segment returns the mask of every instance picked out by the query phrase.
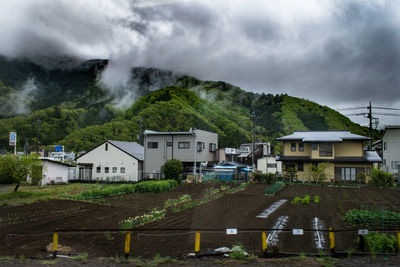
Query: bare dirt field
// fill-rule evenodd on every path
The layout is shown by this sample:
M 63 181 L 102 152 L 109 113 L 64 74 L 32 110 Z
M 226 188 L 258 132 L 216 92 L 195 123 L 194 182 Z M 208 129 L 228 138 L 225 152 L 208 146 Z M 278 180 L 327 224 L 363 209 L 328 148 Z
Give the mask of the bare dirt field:
M 321 229 L 332 227 L 337 230 L 355 228 L 344 222 L 343 217 L 348 210 L 355 208 L 387 208 L 393 210 L 400 210 L 400 191 L 396 189 L 386 189 L 314 186 L 295 185 L 287 186 L 274 196 L 264 196 L 266 184 L 250 184 L 245 190 L 232 194 L 226 194 L 222 197 L 204 204 L 175 213 L 169 211 L 164 219 L 148 224 L 133 231 L 132 244 L 132 255 L 150 258 L 157 254 L 164 256 L 180 257 L 194 250 L 194 230 L 201 230 L 201 252 L 224 246 L 229 247 L 240 242 L 249 253 L 258 254 L 262 252 L 260 230 L 280 227 L 284 229 L 313 229 L 316 217 Z M 103 199 L 94 203 L 60 200 L 44 201 L 22 206 L 0 208 L 0 255 L 23 255 L 27 257 L 42 257 L 50 253 L 45 250 L 52 240 L 51 232 L 55 229 L 117 229 L 121 220 L 142 214 L 155 207 L 163 207 L 165 200 L 177 197 L 184 194 L 190 194 L 194 200 L 201 198 L 207 190 L 215 185 L 209 184 L 185 184 L 170 192 L 158 193 L 131 194 Z M 59 243 L 75 252 L 87 252 L 90 257 L 110 257 L 123 255 L 124 237 L 121 233 L 78 233 L 60 233 Z M 305 232 L 304 235 L 295 236 L 290 232 L 278 232 L 270 232 L 271 242 L 284 252 L 306 252 L 317 253 L 319 249 L 313 232 Z M 356 233 L 343 232 L 336 234 L 336 245 L 338 250 L 345 250 L 356 247 Z M 313 196 L 317 195 L 321 198 L 318 204 L 290 204 L 295 196 L 304 197 L 305 193 Z M 273 204 L 284 199 L 288 200 L 265 218 L 256 217 Z M 328 233 L 320 232 L 322 250 L 328 250 Z M 237 228 L 240 232 L 236 235 L 226 235 L 224 231 L 216 232 L 228 228 Z M 182 229 L 166 231 L 157 229 Z

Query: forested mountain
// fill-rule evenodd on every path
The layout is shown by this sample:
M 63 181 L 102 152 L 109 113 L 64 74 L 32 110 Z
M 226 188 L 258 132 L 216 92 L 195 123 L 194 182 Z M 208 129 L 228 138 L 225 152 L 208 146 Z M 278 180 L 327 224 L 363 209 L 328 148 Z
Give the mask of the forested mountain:
M 108 90 L 97 80 L 109 63 L 105 60 L 93 60 L 85 62 L 78 62 L 70 59 L 63 62 L 63 68 L 55 66 L 47 67 L 20 60 L 0 59 L 0 148 L 8 149 L 8 132 L 15 130 L 18 134 L 18 149 L 22 150 L 25 143 L 32 147 L 36 142 L 38 132 L 41 146 L 50 146 L 56 144 L 65 145 L 68 150 L 80 151 L 86 150 L 107 139 L 136 141 L 142 128 L 161 131 L 186 131 L 191 127 L 217 132 L 220 137 L 220 146 L 236 147 L 241 143 L 251 141 L 252 117 L 252 110 L 255 114 L 256 140 L 275 142 L 275 138 L 299 130 L 320 130 L 347 129 L 357 134 L 368 135 L 368 129 L 352 122 L 348 118 L 329 108 L 310 101 L 285 95 L 259 94 L 244 91 L 237 87 L 223 82 L 200 81 L 194 78 L 156 69 L 133 68 L 129 82 L 117 90 Z M 116 108 L 123 97 L 136 98 L 130 99 L 133 104 L 127 109 Z

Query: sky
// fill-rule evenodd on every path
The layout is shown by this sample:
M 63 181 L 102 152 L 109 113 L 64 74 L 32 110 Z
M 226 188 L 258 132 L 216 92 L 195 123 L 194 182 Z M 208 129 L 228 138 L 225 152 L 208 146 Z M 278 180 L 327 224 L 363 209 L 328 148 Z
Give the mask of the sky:
M 12 58 L 28 58 L 34 61 L 70 56 L 81 59 L 106 58 L 111 60 L 104 76 L 105 82 L 111 86 L 126 82 L 129 76 L 129 69 L 135 66 L 154 67 L 190 75 L 203 80 L 221 80 L 238 86 L 245 90 L 261 93 L 283 93 L 311 100 L 333 108 L 344 108 L 366 106 L 372 101 L 372 106 L 400 108 L 399 88 L 400 82 L 400 1 L 366 0 L 295 0 L 291 1 L 275 0 L 87 0 L 83 1 L 65 0 L 1 0 L 0 5 L 0 54 Z M 377 116 L 381 127 L 385 124 L 400 124 L 400 117 Z M 367 119 L 360 116 L 351 118 L 363 125 L 367 125 Z M 343 111 L 344 114 L 367 112 L 366 108 L 353 111 Z M 388 112 L 400 114 L 400 110 Z M 380 112 L 389 113 L 384 110 L 375 110 Z

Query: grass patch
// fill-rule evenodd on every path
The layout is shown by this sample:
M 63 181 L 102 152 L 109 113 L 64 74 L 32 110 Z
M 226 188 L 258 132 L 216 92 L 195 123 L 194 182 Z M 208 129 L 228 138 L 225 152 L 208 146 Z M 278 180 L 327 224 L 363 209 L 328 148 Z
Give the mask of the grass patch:
M 88 257 L 88 253 L 84 252 L 86 253 L 80 253 L 77 255 L 69 257 L 73 260 L 79 261 L 84 263 L 85 262 L 87 261 Z
M 12 261 L 16 258 L 12 256 L 0 256 L 0 263 L 4 263 Z
M 57 261 L 55 260 L 41 260 L 40 263 L 44 265 L 51 265 L 57 263 Z

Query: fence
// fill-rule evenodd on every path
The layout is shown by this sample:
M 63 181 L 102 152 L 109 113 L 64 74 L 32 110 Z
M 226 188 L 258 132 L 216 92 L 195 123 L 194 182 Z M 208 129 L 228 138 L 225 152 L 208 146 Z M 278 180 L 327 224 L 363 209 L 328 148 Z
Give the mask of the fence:
M 131 229 L 127 230 L 117 229 L 99 229 L 93 230 L 83 229 L 55 230 L 52 234 L 52 248 L 53 256 L 56 257 L 59 252 L 59 244 L 66 240 L 71 241 L 71 237 L 79 242 L 87 241 L 87 236 L 92 236 L 98 234 L 103 235 L 113 233 L 119 236 L 116 240 L 110 239 L 114 241 L 111 246 L 117 250 L 107 254 L 114 255 L 123 253 L 126 257 L 134 255 L 146 256 L 146 250 L 154 249 L 159 253 L 175 256 L 185 254 L 192 252 L 194 256 L 202 256 L 212 254 L 219 254 L 207 248 L 222 244 L 234 244 L 238 242 L 243 242 L 244 248 L 252 254 L 261 255 L 265 257 L 275 256 L 287 254 L 294 255 L 305 252 L 308 245 L 306 241 L 310 241 L 310 236 L 306 237 L 304 236 L 313 234 L 313 245 L 318 250 L 315 252 L 306 254 L 319 254 L 317 251 L 324 251 L 333 256 L 347 255 L 347 250 L 354 250 L 347 247 L 345 250 L 342 243 L 342 250 L 337 249 L 340 244 L 335 236 L 342 235 L 342 238 L 351 236 L 359 239 L 358 249 L 361 251 L 365 250 L 364 236 L 372 231 L 380 232 L 393 233 L 397 234 L 397 244 L 400 249 L 400 231 L 393 229 L 328 229 L 282 229 L 278 228 L 268 229 L 238 229 L 232 228 L 228 229 Z M 284 238 L 282 236 L 282 242 L 276 242 L 282 234 L 287 234 Z M 287 249 L 290 245 L 293 249 L 285 251 L 285 245 Z M 91 239 L 92 247 L 97 250 Z M 179 250 L 172 254 L 170 250 Z M 50 232 L 45 235 L 50 237 Z M 103 248 L 105 244 L 100 244 Z M 325 240 L 324 241 L 324 237 L 329 237 Z M 292 245 L 297 242 L 296 246 Z

